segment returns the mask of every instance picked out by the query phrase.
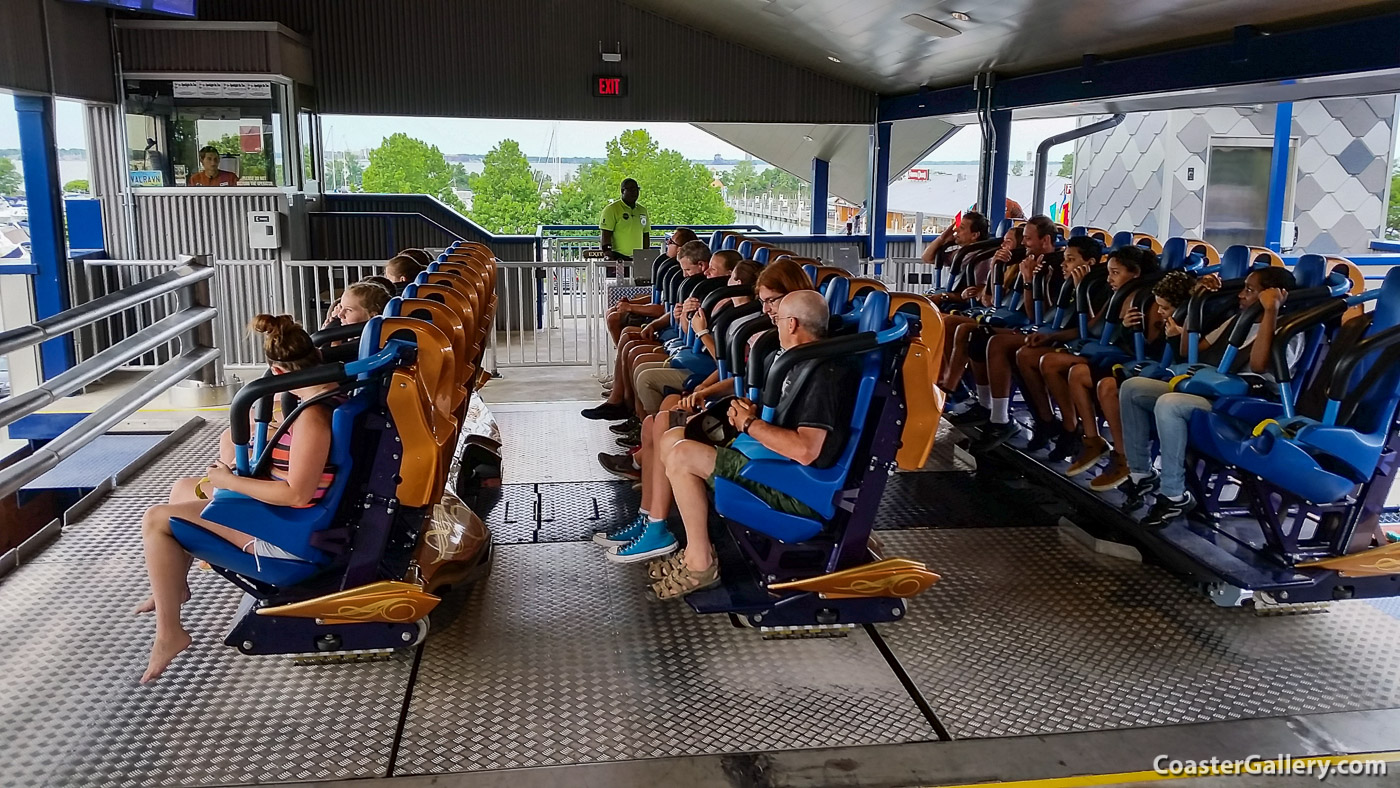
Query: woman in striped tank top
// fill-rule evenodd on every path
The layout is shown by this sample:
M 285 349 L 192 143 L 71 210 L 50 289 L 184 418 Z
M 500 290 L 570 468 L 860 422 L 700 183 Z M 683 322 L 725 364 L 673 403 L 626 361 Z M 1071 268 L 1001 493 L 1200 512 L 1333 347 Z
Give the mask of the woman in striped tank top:
M 171 534 L 170 519 L 177 517 L 204 528 L 258 558 L 301 560 L 280 547 L 227 526 L 207 521 L 200 516 L 208 502 L 196 490 L 199 479 L 181 479 L 172 490 L 170 503 L 154 506 L 145 513 L 142 526 L 147 568 L 152 588 L 152 596 L 136 608 L 136 613 L 156 612 L 156 637 L 142 683 L 153 681 L 192 640 L 180 621 L 180 606 L 190 597 L 186 580 L 192 558 Z M 329 465 L 332 413 L 339 400 L 332 399 L 319 406 L 304 409 L 274 447 L 269 478 L 239 477 L 232 472 L 232 444 L 224 440 L 220 459 L 209 466 L 205 487 L 230 490 L 275 506 L 309 507 L 322 497 L 334 479 L 335 469 Z M 322 357 L 305 330 L 290 317 L 261 314 L 253 319 L 250 328 L 263 335 L 265 353 L 273 374 L 283 374 L 319 365 Z M 303 402 L 336 389 L 332 383 L 299 388 L 291 391 Z

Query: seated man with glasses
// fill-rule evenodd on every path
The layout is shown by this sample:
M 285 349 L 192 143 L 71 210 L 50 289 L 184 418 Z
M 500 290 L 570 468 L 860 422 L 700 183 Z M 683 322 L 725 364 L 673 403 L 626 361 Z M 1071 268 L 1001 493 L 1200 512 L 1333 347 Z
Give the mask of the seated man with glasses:
M 802 517 L 819 518 L 811 508 L 789 495 L 739 477 L 747 458 L 735 449 L 686 439 L 684 426 L 673 426 L 658 441 L 660 460 L 685 527 L 687 546 L 680 556 L 663 563 L 653 575 L 663 578 L 652 586 L 659 599 L 672 599 L 719 584 L 718 566 L 708 531 L 709 490 L 716 478 L 723 478 L 746 488 L 774 509 Z M 742 398 L 731 401 L 728 416 L 732 425 L 770 450 L 799 463 L 817 468 L 830 467 L 839 457 L 847 441 L 859 375 L 855 361 L 847 358 L 826 358 L 807 361 L 821 366 L 810 379 L 821 382 L 800 392 L 787 390 L 806 367 L 800 364 L 782 381 L 768 381 L 765 385 L 783 386 L 778 412 L 784 414 L 780 424 L 761 420 L 759 405 Z M 826 338 L 830 317 L 824 298 L 814 290 L 798 290 L 780 298 L 774 319 L 782 351 Z M 676 551 L 678 545 L 662 520 L 650 520 L 629 543 L 610 548 L 608 559 L 623 563 L 664 557 Z M 800 397 L 789 404 L 788 397 Z
M 658 303 L 653 304 L 649 295 L 643 295 L 628 299 L 624 299 L 607 311 L 606 323 L 615 345 L 619 341 L 622 330 L 627 327 L 643 327 L 663 314 L 665 305 Z M 675 228 L 667 240 L 663 258 L 656 262 L 657 268 L 669 260 L 677 259 L 681 247 L 691 241 L 697 240 L 695 233 L 687 228 Z M 650 276 L 650 272 L 636 274 Z

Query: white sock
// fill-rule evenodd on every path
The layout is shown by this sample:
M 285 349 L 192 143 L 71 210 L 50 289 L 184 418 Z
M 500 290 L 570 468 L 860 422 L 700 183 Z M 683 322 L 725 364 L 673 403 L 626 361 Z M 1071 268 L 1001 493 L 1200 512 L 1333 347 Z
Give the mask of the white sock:
M 990 400 L 990 407 L 991 413 L 990 422 L 998 424 L 1004 424 L 1009 423 L 1009 398 L 1002 398 L 992 397 Z
M 1144 472 L 1130 472 L 1130 480 L 1134 483 L 1138 483 L 1149 477 L 1151 474 Z
M 989 385 L 978 384 L 976 387 L 977 391 L 977 401 L 985 408 L 990 408 L 993 401 L 991 390 Z
M 645 516 L 649 517 L 649 511 L 645 508 L 638 507 L 638 516 Z

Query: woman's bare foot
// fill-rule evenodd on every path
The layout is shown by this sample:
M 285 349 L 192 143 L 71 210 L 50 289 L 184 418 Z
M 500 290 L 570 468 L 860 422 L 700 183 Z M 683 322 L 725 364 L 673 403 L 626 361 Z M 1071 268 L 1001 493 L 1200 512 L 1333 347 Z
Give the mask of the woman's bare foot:
M 134 608 L 133 613 L 139 615 L 149 613 L 155 611 L 155 605 L 154 596 L 148 598 Z M 191 597 L 191 593 L 187 585 L 182 602 L 188 602 Z
M 191 644 L 192 640 L 189 634 L 182 629 L 168 638 L 158 637 L 153 645 L 147 668 L 140 681 L 141 684 L 147 684 L 159 677 L 173 660 L 177 656 Z

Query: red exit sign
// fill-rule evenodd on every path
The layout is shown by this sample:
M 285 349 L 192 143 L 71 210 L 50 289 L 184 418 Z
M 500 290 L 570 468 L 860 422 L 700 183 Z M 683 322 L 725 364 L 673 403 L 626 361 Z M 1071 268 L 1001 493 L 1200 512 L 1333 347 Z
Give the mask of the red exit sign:
M 593 94 L 598 97 L 622 97 L 627 95 L 627 78 L 622 76 L 593 76 Z

